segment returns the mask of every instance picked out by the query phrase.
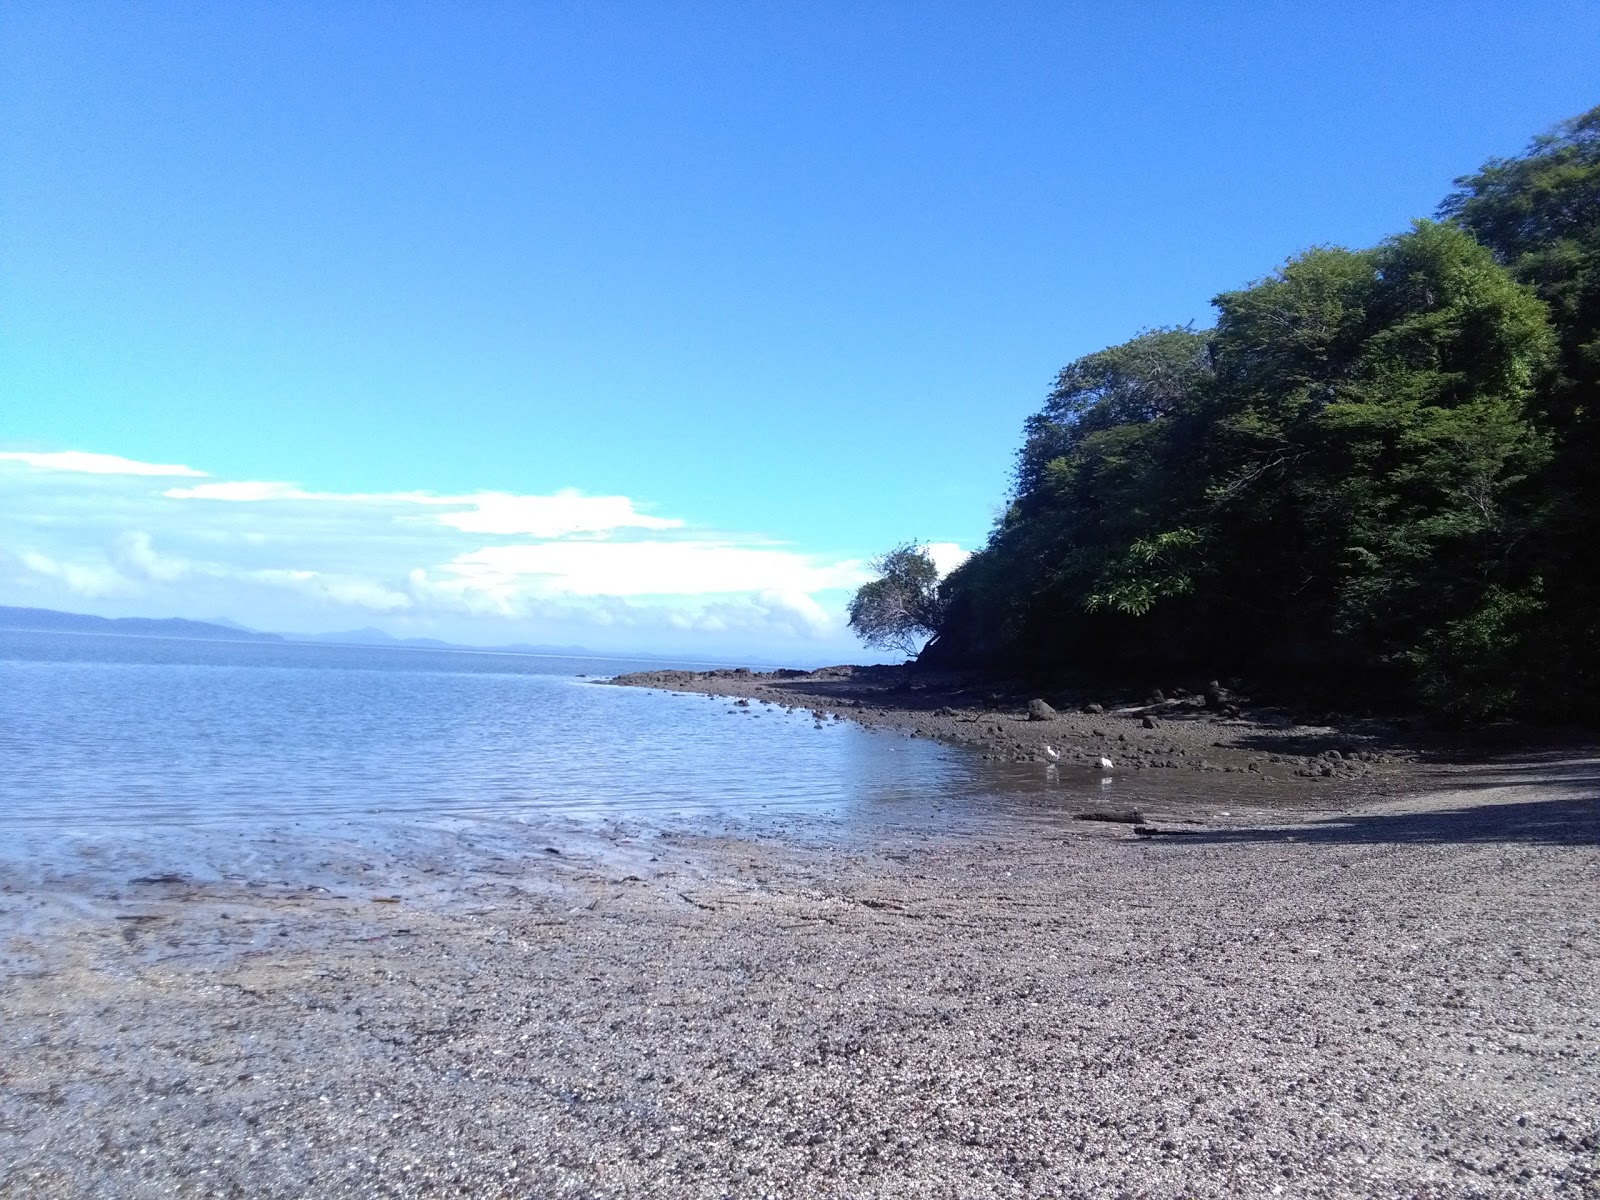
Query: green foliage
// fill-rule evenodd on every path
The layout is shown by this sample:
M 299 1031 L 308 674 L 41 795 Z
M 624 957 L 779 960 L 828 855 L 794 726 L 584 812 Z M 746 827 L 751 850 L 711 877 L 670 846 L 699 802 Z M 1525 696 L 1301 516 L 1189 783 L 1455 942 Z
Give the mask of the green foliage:
M 1207 339 L 1187 327 L 1150 330 L 1129 342 L 1086 357 L 1062 369 L 1043 410 L 1026 422 L 1027 441 L 1019 457 L 1018 490 L 1023 495 L 1038 489 L 1049 464 L 1067 455 L 1090 435 L 1171 418 L 1181 412 L 1197 381 L 1208 375 Z
M 939 571 L 922 545 L 906 542 L 874 560 L 873 567 L 879 577 L 859 587 L 849 606 L 849 625 L 866 645 L 898 651 L 909 656 L 916 655 L 926 639 L 938 632 L 943 619 L 943 607 L 939 594 Z
M 1434 711 L 1457 721 L 1496 715 L 1516 707 L 1538 682 L 1537 664 L 1529 661 L 1527 647 L 1537 637 L 1539 620 L 1546 614 L 1541 581 L 1536 579 L 1525 590 L 1512 592 L 1495 586 L 1486 590 L 1476 610 L 1433 631 L 1406 656 L 1415 672 L 1418 697 Z
M 1541 421 L 1553 438 L 1551 461 L 1528 489 L 1536 509 L 1526 531 L 1524 557 L 1544 581 L 1542 617 L 1529 627 L 1524 648 L 1529 657 L 1549 666 L 1536 688 L 1546 708 L 1600 720 L 1600 576 L 1581 549 L 1591 542 L 1600 523 L 1600 269 L 1600 108 L 1596 108 L 1535 139 L 1522 157 L 1492 160 L 1479 173 L 1456 180 L 1457 189 L 1441 207 L 1441 213 L 1474 234 L 1518 280 L 1531 287 L 1548 306 L 1559 349 L 1555 370 L 1541 384 L 1536 399 Z
M 1525 156 L 1492 160 L 1476 174 L 1456 179 L 1457 190 L 1441 205 L 1441 214 L 1473 233 L 1521 281 L 1531 286 L 1550 307 L 1561 346 L 1560 372 L 1546 392 L 1548 415 L 1558 425 L 1595 417 L 1596 386 L 1600 381 L 1600 110 L 1600 106 L 1533 140 Z
M 1133 616 L 1142 616 L 1151 610 L 1158 599 L 1187 595 L 1193 590 L 1194 583 L 1190 557 L 1201 544 L 1201 535 L 1192 529 L 1178 529 L 1135 540 L 1125 553 L 1102 567 L 1098 581 L 1100 590 L 1091 592 L 1082 602 L 1089 613 L 1107 609 Z
M 1367 250 L 1313 248 L 1252 286 L 1217 296 L 1215 329 L 1159 328 L 1070 364 L 1025 430 L 1011 501 L 984 548 L 946 581 L 937 654 L 945 660 L 1170 665 L 1367 678 L 1455 716 L 1481 717 L 1525 703 L 1595 705 L 1596 593 L 1581 547 L 1600 524 L 1594 427 L 1600 367 L 1600 108 L 1537 140 L 1523 158 L 1497 161 L 1459 183 L 1441 215 Z

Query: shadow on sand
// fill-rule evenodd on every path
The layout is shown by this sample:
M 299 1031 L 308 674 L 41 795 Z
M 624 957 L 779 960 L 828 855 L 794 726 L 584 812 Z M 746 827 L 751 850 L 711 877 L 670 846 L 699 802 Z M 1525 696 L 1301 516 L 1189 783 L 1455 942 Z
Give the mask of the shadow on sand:
M 1416 844 L 1512 843 L 1560 846 L 1600 846 L 1600 760 L 1542 757 L 1475 767 L 1469 780 L 1452 781 L 1438 808 L 1340 815 L 1294 827 L 1160 831 L 1186 843 L 1226 844 L 1295 841 L 1305 844 L 1339 844 L 1405 843 Z M 1492 795 L 1504 790 L 1503 800 Z M 1448 803 L 1457 796 L 1462 803 Z

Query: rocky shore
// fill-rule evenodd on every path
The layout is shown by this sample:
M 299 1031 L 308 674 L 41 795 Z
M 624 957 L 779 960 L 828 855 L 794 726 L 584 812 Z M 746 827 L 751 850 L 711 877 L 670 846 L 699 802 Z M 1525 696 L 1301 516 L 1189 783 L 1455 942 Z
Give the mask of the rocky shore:
M 813 671 L 724 669 L 701 672 L 665 670 L 619 675 L 610 682 L 623 685 L 733 697 L 736 702 L 777 705 L 965 745 L 986 758 L 1014 761 L 1044 761 L 1047 746 L 1059 753 L 1063 767 L 1093 768 L 1103 756 L 1124 770 L 1173 769 L 1207 772 L 1249 772 L 1280 779 L 1369 780 L 1393 774 L 1395 765 L 1416 761 L 1447 740 L 1422 738 L 1404 724 L 1256 705 L 1218 682 L 1130 696 L 1046 688 L 968 674 L 883 666 L 834 666 Z

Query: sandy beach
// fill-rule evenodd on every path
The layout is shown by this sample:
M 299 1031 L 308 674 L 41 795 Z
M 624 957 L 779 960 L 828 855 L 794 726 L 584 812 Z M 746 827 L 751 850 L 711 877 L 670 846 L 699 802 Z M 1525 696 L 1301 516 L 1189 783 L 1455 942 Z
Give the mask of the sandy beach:
M 1207 802 L 1201 774 L 1191 802 L 1148 814 L 1142 829 L 1069 811 L 979 825 L 850 827 L 797 815 L 756 824 L 468 820 L 71 836 L 19 833 L 0 890 L 4 977 L 0 1031 L 0 1194 L 19 1196 L 983 1197 L 988 1196 L 1600 1196 L 1600 760 L 1566 752 L 1453 767 L 1373 763 L 1380 777 L 1258 779 L 1259 803 L 1236 813 Z

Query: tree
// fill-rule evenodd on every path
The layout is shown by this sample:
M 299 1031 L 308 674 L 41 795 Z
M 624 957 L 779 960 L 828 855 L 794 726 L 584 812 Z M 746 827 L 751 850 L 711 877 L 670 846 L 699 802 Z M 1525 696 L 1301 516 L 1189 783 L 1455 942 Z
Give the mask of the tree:
M 1440 205 L 1440 215 L 1461 225 L 1491 250 L 1518 280 L 1530 286 L 1549 306 L 1560 345 L 1559 372 L 1546 392 L 1546 414 L 1557 430 L 1588 422 L 1591 441 L 1600 382 L 1600 110 L 1598 106 L 1534 140 L 1521 157 L 1491 160 L 1478 173 L 1456 179 L 1457 190 Z
M 867 646 L 898 651 L 912 657 L 918 654 L 927 639 L 937 634 L 943 622 L 943 607 L 939 592 L 939 571 L 924 547 L 916 542 L 903 543 L 873 561 L 872 567 L 880 577 L 860 586 L 849 606 L 849 625 Z
M 1042 410 L 1027 421 L 1010 504 L 991 532 L 987 545 L 944 581 L 945 621 L 935 652 L 948 662 L 1041 661 L 1119 657 L 1113 643 L 1128 621 L 1164 600 L 1192 592 L 1204 557 L 1201 536 L 1185 522 L 1203 498 L 1204 480 L 1193 468 L 1211 388 L 1210 333 L 1182 327 L 1149 329 L 1127 342 L 1081 358 L 1063 368 Z M 1146 628 L 1134 638 L 1143 648 L 1160 653 Z
M 1552 460 L 1531 488 L 1541 508 L 1523 553 L 1542 578 L 1545 611 L 1533 626 L 1533 653 L 1525 642 L 1519 649 L 1526 674 L 1537 682 L 1536 696 L 1548 710 L 1600 721 L 1600 581 L 1588 554 L 1573 551 L 1592 542 L 1600 522 L 1600 324 L 1600 108 L 1595 108 L 1537 138 L 1520 157 L 1491 160 L 1478 173 L 1457 179 L 1457 190 L 1441 205 L 1441 214 L 1467 229 L 1548 305 L 1560 352 L 1554 373 L 1540 387 L 1537 399 L 1542 423 L 1554 438 Z
M 1505 707 L 1506 688 L 1472 688 L 1448 649 L 1466 635 L 1496 642 L 1498 661 L 1512 662 L 1540 606 L 1537 577 L 1516 552 L 1528 524 L 1525 487 L 1549 454 L 1529 406 L 1552 347 L 1542 304 L 1466 232 L 1450 224 L 1422 223 L 1366 252 L 1321 247 L 1292 259 L 1266 280 L 1219 297 L 1215 331 L 1156 330 L 1071 364 L 1026 430 L 1013 501 L 981 552 L 943 584 L 947 611 L 937 653 L 948 661 L 1059 662 L 1325 673 L 1412 684 L 1446 702 L 1486 710 Z
M 1415 687 L 1452 672 L 1420 670 L 1452 637 L 1492 610 L 1522 613 L 1526 604 L 1503 599 L 1534 584 L 1518 548 L 1528 526 L 1522 487 L 1548 457 L 1548 443 L 1533 419 L 1534 386 L 1550 357 L 1551 340 L 1543 305 L 1513 280 L 1470 235 L 1454 227 L 1425 221 L 1369 251 L 1316 250 L 1294 259 L 1268 281 L 1220 297 L 1215 353 L 1221 399 L 1206 472 L 1214 482 L 1206 518 L 1220 556 L 1218 607 L 1280 659 L 1290 645 L 1315 664 Z
M 1042 411 L 1030 418 L 1025 425 L 1026 441 L 1018 456 L 1016 493 L 1021 499 L 1046 487 L 1049 464 L 1068 456 L 1090 436 L 1120 426 L 1161 421 L 1181 414 L 1209 373 L 1209 335 L 1186 327 L 1148 329 L 1126 343 L 1083 357 L 1062 369 Z
M 1476 717 L 1511 711 L 1600 718 L 1600 580 L 1586 551 L 1600 522 L 1600 108 L 1459 181 L 1438 222 L 1424 221 L 1368 250 L 1314 247 L 1255 284 L 1217 296 L 1215 329 L 1159 328 L 1069 364 L 1026 429 L 1009 502 L 983 548 L 939 585 L 939 633 L 920 658 L 955 664 L 1272 674 L 1289 685 L 1391 704 L 1418 701 L 1445 715 Z

